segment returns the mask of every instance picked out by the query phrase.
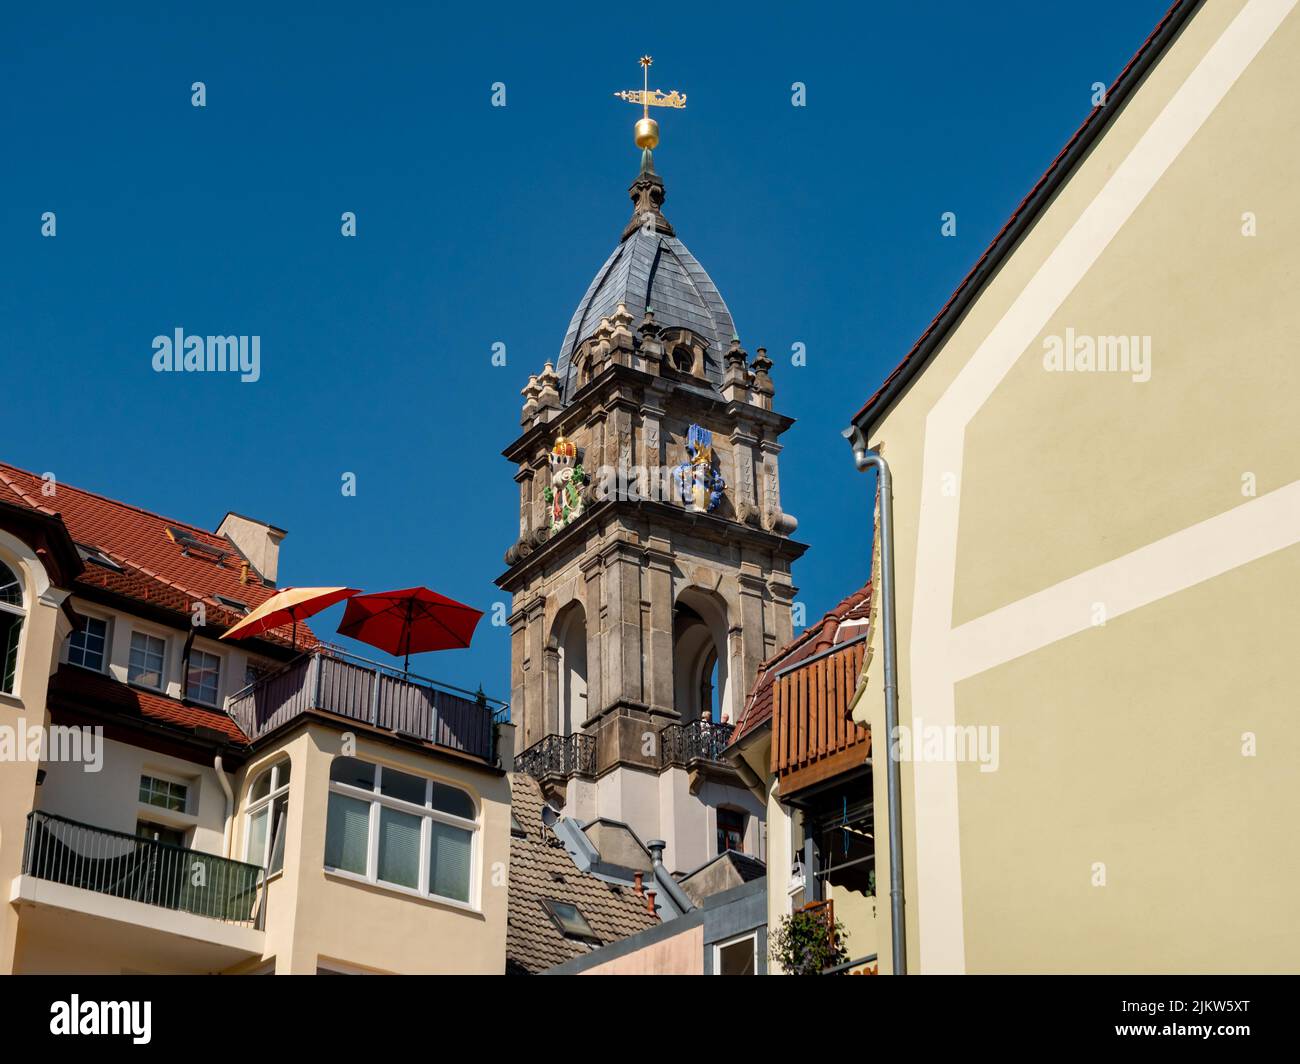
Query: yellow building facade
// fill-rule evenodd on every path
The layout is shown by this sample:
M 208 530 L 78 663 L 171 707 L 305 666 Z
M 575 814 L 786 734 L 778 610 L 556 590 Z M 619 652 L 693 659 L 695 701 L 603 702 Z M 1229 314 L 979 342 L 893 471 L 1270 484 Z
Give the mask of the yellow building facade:
M 1291 0 L 1218 0 L 1176 5 L 933 326 L 854 422 L 893 469 L 903 829 L 908 967 L 911 972 L 1295 971 L 1300 950 L 1300 915 L 1293 898 L 1300 857 L 1293 824 L 1300 807 L 1291 762 L 1300 734 L 1290 692 L 1291 638 L 1300 616 L 1300 429 L 1293 414 L 1300 370 L 1291 339 L 1299 322 L 1300 216 L 1294 205 L 1300 166 L 1300 14 Z M 867 684 L 854 718 L 885 735 L 879 626 L 873 624 Z M 882 971 L 891 971 L 888 890 L 881 889 L 877 915 Z M 873 781 L 882 825 L 887 798 L 882 750 Z M 881 833 L 877 869 L 887 885 L 890 858 Z

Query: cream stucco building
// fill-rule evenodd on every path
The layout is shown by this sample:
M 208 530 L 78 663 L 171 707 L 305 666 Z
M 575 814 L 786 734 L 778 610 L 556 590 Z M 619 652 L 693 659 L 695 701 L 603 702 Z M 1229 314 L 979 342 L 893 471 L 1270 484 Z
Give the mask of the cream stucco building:
M 236 643 L 218 639 L 230 623 L 274 593 L 282 531 L 232 514 L 215 534 L 8 466 L 0 466 L 0 886 L 0 971 L 19 973 L 499 973 L 504 972 L 511 791 L 503 767 L 513 756 L 513 731 L 499 706 L 322 645 L 300 624 L 294 646 L 288 628 Z
M 906 359 L 854 421 L 892 467 L 895 512 L 903 847 L 908 966 L 911 972 L 1295 971 L 1300 965 L 1298 795 L 1292 764 L 1300 733 L 1292 692 L 1293 634 L 1300 623 L 1300 364 L 1293 341 L 1300 321 L 1300 214 L 1295 201 L 1300 168 L 1300 13 L 1294 0 L 1191 0 L 1176 4 Z M 871 660 L 855 718 L 885 735 L 879 628 L 873 626 Z M 882 889 L 878 915 L 882 970 L 891 971 L 888 892 Z M 874 805 L 885 818 L 883 756 L 874 777 Z M 890 856 L 882 841 L 876 861 L 881 884 L 888 883 Z

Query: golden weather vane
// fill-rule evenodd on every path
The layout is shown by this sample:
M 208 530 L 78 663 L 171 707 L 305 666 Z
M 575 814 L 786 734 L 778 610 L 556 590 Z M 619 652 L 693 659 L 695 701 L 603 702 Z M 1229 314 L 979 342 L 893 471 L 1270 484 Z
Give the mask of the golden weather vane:
M 658 106 L 682 109 L 686 104 L 686 95 L 675 90 L 665 94 L 659 90 L 650 90 L 648 86 L 648 71 L 653 62 L 652 56 L 646 55 L 641 57 L 640 64 L 643 69 L 643 89 L 615 92 L 614 96 L 629 102 L 643 105 L 643 117 L 635 124 L 635 141 L 638 147 L 649 150 L 655 148 L 659 142 L 658 123 L 649 117 L 649 106 Z

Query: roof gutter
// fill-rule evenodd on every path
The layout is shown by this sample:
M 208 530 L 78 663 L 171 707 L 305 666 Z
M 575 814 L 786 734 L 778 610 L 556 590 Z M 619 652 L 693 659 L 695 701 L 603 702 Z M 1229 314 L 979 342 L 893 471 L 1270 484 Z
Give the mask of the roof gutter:
M 897 975 L 907 975 L 906 933 L 904 911 L 903 869 L 904 865 L 901 823 L 901 789 L 899 763 L 892 750 L 893 738 L 898 732 L 898 712 L 896 621 L 894 577 L 894 531 L 892 507 L 892 480 L 889 466 L 877 451 L 868 450 L 861 429 L 855 426 L 844 433 L 852 445 L 855 463 L 859 471 L 875 469 L 878 476 L 877 492 L 880 514 L 880 621 L 884 658 L 885 727 L 888 819 L 888 853 L 890 888 L 890 914 L 892 949 L 892 972 Z

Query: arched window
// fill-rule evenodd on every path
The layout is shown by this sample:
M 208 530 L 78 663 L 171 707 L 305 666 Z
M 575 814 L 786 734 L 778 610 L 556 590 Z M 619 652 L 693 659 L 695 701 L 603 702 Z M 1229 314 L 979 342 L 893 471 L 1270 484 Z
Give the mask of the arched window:
M 20 579 L 8 565 L 0 560 L 0 692 L 12 694 L 15 686 L 21 630 L 26 616 L 25 597 Z
M 474 889 L 475 841 L 478 825 L 474 798 L 456 786 L 342 755 L 332 762 L 324 861 L 327 870 L 369 882 L 398 887 L 427 896 L 469 903 Z
M 290 777 L 290 760 L 285 758 L 262 770 L 254 779 L 249 789 L 245 833 L 245 861 L 263 866 L 269 874 L 280 871 L 283 866 L 288 806 L 288 789 Z

